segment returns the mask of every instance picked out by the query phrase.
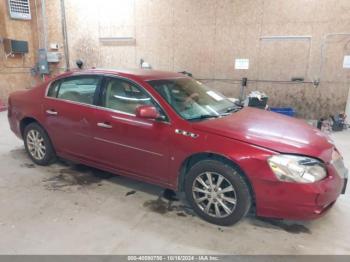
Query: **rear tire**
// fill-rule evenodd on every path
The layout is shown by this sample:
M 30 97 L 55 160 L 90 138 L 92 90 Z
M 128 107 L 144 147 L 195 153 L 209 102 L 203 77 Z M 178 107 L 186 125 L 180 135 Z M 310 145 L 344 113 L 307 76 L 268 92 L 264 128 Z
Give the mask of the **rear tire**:
M 235 224 L 247 214 L 252 204 L 252 199 L 248 185 L 242 175 L 240 170 L 217 160 L 203 160 L 194 165 L 189 171 L 186 176 L 185 185 L 185 191 L 187 199 L 198 216 L 211 223 L 222 226 L 229 226 Z
M 56 155 L 49 137 L 44 129 L 38 124 L 34 122 L 26 126 L 24 130 L 23 137 L 25 148 L 27 153 L 34 163 L 44 166 L 48 165 L 52 163 L 56 160 Z

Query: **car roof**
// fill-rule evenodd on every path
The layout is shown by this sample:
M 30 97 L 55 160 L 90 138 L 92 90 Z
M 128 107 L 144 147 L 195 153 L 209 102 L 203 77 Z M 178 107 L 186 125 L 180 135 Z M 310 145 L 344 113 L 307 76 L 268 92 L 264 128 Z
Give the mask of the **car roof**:
M 183 74 L 179 73 L 164 71 L 145 69 L 96 69 L 92 68 L 94 69 L 84 69 L 80 70 L 78 69 L 70 71 L 60 76 L 78 75 L 83 74 L 107 74 L 116 75 L 128 78 L 135 79 L 135 78 L 146 81 L 154 80 L 167 79 L 182 78 L 186 78 L 187 76 Z

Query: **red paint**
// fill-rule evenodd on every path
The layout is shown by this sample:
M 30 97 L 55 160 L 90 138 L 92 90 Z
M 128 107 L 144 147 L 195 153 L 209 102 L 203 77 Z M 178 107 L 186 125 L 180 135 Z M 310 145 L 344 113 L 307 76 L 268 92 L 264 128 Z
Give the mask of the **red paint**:
M 157 100 L 169 118 L 168 123 L 152 119 L 155 115 L 154 108 L 147 106 L 140 108 L 135 116 L 108 110 L 95 106 L 83 105 L 45 97 L 46 88 L 51 80 L 31 90 L 12 93 L 10 97 L 9 120 L 12 131 L 21 137 L 20 122 L 27 117 L 34 118 L 46 129 L 59 156 L 70 159 L 105 170 L 128 176 L 175 190 L 179 188 L 179 176 L 183 162 L 191 156 L 202 152 L 218 154 L 237 164 L 242 170 L 251 184 L 255 196 L 257 215 L 272 217 L 298 219 L 309 219 L 319 217 L 334 203 L 341 192 L 343 181 L 338 175 L 330 162 L 334 146 L 327 136 L 302 121 L 278 114 L 256 109 L 247 108 L 226 117 L 195 122 L 188 122 L 179 117 L 176 113 L 146 81 L 160 79 L 166 79 L 185 76 L 181 74 L 148 70 L 117 71 L 107 70 L 92 70 L 78 71 L 61 74 L 55 79 L 78 74 L 96 74 L 113 75 L 129 79 L 141 86 Z M 278 181 L 265 160 L 270 156 L 279 153 L 289 153 L 310 156 L 325 161 L 329 175 L 324 180 L 311 184 L 286 183 Z M 175 129 L 183 130 L 196 134 L 197 138 L 175 133 Z M 47 115 L 46 110 L 58 111 L 58 115 Z M 99 128 L 99 122 L 113 128 Z

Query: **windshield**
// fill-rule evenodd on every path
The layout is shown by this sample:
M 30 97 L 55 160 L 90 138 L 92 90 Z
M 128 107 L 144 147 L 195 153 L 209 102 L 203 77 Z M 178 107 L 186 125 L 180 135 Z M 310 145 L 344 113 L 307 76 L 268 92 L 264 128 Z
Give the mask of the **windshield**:
M 180 78 L 176 79 L 156 80 L 148 82 L 173 108 L 182 118 L 189 120 L 198 120 L 208 118 L 220 117 L 238 109 L 238 106 L 232 102 L 222 94 L 209 88 L 200 82 L 190 78 Z

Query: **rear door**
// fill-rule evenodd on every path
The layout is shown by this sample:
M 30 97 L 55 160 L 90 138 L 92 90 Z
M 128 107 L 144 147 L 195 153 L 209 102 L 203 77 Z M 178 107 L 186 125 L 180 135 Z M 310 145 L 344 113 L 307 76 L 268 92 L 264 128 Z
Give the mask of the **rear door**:
M 98 159 L 105 165 L 124 172 L 132 176 L 136 176 L 142 178 L 147 181 L 159 183 L 160 182 L 167 183 L 169 179 L 168 173 L 169 157 L 169 150 L 168 141 L 171 130 L 171 125 L 164 112 L 151 96 L 140 86 L 127 80 L 113 77 L 107 77 L 101 93 L 101 108 L 96 110 L 95 114 L 94 131 L 95 148 L 94 153 L 94 158 Z M 138 118 L 135 114 L 137 106 L 147 104 L 151 104 L 155 105 L 163 116 L 163 120 L 157 120 Z
M 49 88 L 43 107 L 44 113 L 46 116 L 44 125 L 50 136 L 56 150 L 59 154 L 68 155 L 72 157 L 82 158 L 91 161 L 93 148 L 93 134 L 94 124 L 93 117 L 95 109 L 94 102 L 95 104 L 97 90 L 99 89 L 102 77 L 97 75 L 81 75 L 62 79 L 52 83 Z

